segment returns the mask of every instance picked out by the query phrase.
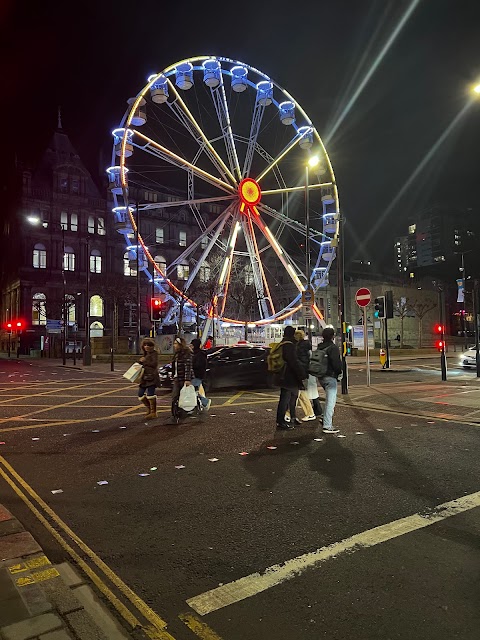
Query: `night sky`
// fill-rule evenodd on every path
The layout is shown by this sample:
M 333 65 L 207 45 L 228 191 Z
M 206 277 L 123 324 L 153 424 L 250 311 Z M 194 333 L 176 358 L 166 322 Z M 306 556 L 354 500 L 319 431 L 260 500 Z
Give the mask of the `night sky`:
M 19 2 L 4 0 L 0 9 L 2 40 L 0 62 L 5 132 L 4 160 L 14 154 L 34 160 L 41 152 L 56 126 L 57 104 L 62 106 L 63 126 L 92 173 L 99 170 L 99 150 L 103 150 L 103 168 L 108 163 L 112 131 L 124 112 L 127 98 L 137 93 L 144 85 L 148 75 L 190 55 L 215 54 L 238 59 L 260 69 L 286 88 L 309 114 L 328 148 L 338 181 L 341 203 L 347 222 L 348 255 L 393 264 L 392 242 L 395 235 L 404 232 L 408 216 L 436 202 L 480 211 L 480 100 L 469 105 L 468 85 L 480 80 L 480 2 L 473 0 L 346 0 L 284 1 L 247 0 L 237 4 L 222 2 L 108 1 L 86 2 Z M 417 5 L 382 60 L 377 58 L 410 6 Z M 368 72 L 378 67 L 338 127 L 338 120 Z M 463 110 L 451 132 L 447 128 Z M 443 140 L 438 149 L 431 149 L 443 134 Z

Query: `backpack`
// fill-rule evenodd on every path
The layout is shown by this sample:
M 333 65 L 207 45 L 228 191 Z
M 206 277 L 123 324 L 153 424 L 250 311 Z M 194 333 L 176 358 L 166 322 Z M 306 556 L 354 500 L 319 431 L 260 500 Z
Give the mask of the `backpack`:
M 279 374 L 283 373 L 286 364 L 283 357 L 283 345 L 292 341 L 282 341 L 278 343 L 272 343 L 270 346 L 270 351 L 267 357 L 267 365 L 269 373 Z
M 324 349 L 317 348 L 317 350 L 312 353 L 309 364 L 308 373 L 318 378 L 322 378 L 326 375 L 328 368 L 329 361 L 328 354 L 328 347 Z

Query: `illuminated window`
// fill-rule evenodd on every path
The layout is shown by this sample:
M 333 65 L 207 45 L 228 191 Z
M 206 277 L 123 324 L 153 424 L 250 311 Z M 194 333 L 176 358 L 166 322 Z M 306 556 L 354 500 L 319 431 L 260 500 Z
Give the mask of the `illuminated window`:
M 67 294 L 65 297 L 65 302 L 67 314 L 67 318 L 68 322 L 72 323 L 76 322 L 76 301 L 74 296 Z
M 80 182 L 78 178 L 72 178 L 71 189 L 73 194 L 79 194 L 80 190 Z
M 46 297 L 44 293 L 35 293 L 32 298 L 32 325 L 40 326 L 41 325 L 46 325 L 47 314 L 46 311 Z
M 46 247 L 42 244 L 35 244 L 33 252 L 33 267 L 35 268 L 46 269 Z
M 409 225 L 408 229 L 408 233 L 410 234 L 414 234 L 416 231 L 416 224 L 411 224 L 413 225 Z
M 189 276 L 189 265 L 185 264 L 179 264 L 181 265 L 177 265 L 177 278 L 180 280 L 187 280 Z
M 164 257 L 160 255 L 156 255 L 154 259 L 155 263 L 162 272 L 164 275 L 166 272 L 166 261 Z
M 65 247 L 63 261 L 63 269 L 67 271 L 75 271 L 75 254 L 73 248 L 69 247 Z
M 100 235 L 106 235 L 105 223 L 105 219 L 103 217 L 99 217 L 97 220 L 97 233 Z
M 95 219 L 93 216 L 89 216 L 88 219 L 88 233 L 95 233 Z
M 410 278 L 414 278 L 415 276 L 416 275 L 412 272 L 410 272 L 409 275 Z
M 180 231 L 179 234 L 179 246 L 187 246 L 187 236 L 186 231 Z
M 164 229 L 160 227 L 157 227 L 155 231 L 155 242 L 158 244 L 163 244 L 164 242 Z
M 102 261 L 100 251 L 96 250 L 92 250 L 91 254 L 90 255 L 90 272 L 95 273 L 101 273 Z
M 70 219 L 70 230 L 74 232 L 76 232 L 78 229 L 78 215 L 76 214 L 71 214 Z
M 204 249 L 207 247 L 209 241 L 209 237 L 207 236 L 203 236 L 201 242 L 201 248 Z
M 90 299 L 90 317 L 103 317 L 104 313 L 104 305 L 103 298 L 98 295 L 93 295 Z
M 67 212 L 61 212 L 61 227 L 63 230 L 67 230 L 68 226 L 68 216 Z
M 207 282 L 210 280 L 211 272 L 208 262 L 204 262 L 200 268 L 199 271 L 199 280 L 202 282 Z

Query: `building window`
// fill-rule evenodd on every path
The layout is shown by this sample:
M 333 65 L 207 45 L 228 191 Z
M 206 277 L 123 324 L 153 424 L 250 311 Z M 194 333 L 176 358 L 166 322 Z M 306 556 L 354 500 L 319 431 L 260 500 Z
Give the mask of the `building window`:
M 177 278 L 180 280 L 187 280 L 189 276 L 189 265 L 185 264 L 181 264 L 177 265 Z
M 204 249 L 207 247 L 209 241 L 209 237 L 207 236 L 203 236 L 201 240 L 201 248 Z
M 88 233 L 95 233 L 95 219 L 93 216 L 89 216 L 88 219 Z
M 124 275 L 127 276 L 136 276 L 137 272 L 135 268 L 131 268 L 130 264 L 130 260 L 129 251 L 125 252 L 123 257 L 124 259 Z
M 91 251 L 90 258 L 90 272 L 93 273 L 101 273 L 102 271 L 101 266 L 102 268 L 102 261 L 100 251 L 99 251 L 95 249 Z
M 157 266 L 162 272 L 164 275 L 166 272 L 166 261 L 164 257 L 160 255 L 156 255 L 154 259 L 154 261 Z
M 133 303 L 125 303 L 124 305 L 123 322 L 123 327 L 128 328 L 136 327 L 137 305 Z
M 41 293 L 35 293 L 32 298 L 32 324 L 37 326 L 46 325 L 47 314 L 46 311 L 46 298 L 45 294 Z
M 179 246 L 187 246 L 187 236 L 186 231 L 180 231 L 179 234 Z
M 78 215 L 76 214 L 71 214 L 70 219 L 70 230 L 74 232 L 78 231 Z
M 69 247 L 65 247 L 64 253 L 63 264 L 63 269 L 67 271 L 75 271 L 75 254 L 73 248 Z
M 33 252 L 33 267 L 35 268 L 46 269 L 46 247 L 42 244 L 35 244 Z
M 408 229 L 408 233 L 410 234 L 414 234 L 416 231 L 416 224 L 411 224 L 413 225 L 409 225 Z
M 61 227 L 63 230 L 67 230 L 68 226 L 68 216 L 67 212 L 61 212 L 61 218 L 60 223 L 61 221 Z
M 104 302 L 102 297 L 98 295 L 93 295 L 90 299 L 90 317 L 103 317 L 104 313 Z
M 68 191 L 68 178 L 66 177 L 61 177 L 60 180 L 59 184 L 59 188 L 61 193 L 67 193 Z
M 75 194 L 79 194 L 80 190 L 80 182 L 78 178 L 74 177 L 72 180 L 71 187 L 72 185 L 72 193 Z
M 103 217 L 99 217 L 97 220 L 97 233 L 100 235 L 105 235 L 106 233 L 105 224 L 105 220 Z
M 200 267 L 199 272 L 199 280 L 202 282 L 208 282 L 210 279 L 211 272 L 210 271 L 210 267 L 208 263 L 204 261 L 204 264 Z
M 65 303 L 67 319 L 69 323 L 76 323 L 76 300 L 73 295 L 67 294 L 65 297 Z
M 157 227 L 155 231 L 155 242 L 158 244 L 163 244 L 164 242 L 164 229 L 160 227 Z

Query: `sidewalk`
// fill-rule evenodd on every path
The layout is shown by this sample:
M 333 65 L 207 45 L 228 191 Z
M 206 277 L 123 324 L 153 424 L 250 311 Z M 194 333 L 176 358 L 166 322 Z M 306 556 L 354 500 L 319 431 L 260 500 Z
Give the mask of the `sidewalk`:
M 53 566 L 35 540 L 9 512 L 0 504 L 0 640 L 127 640 L 133 638 L 110 613 L 91 588 L 68 562 Z

